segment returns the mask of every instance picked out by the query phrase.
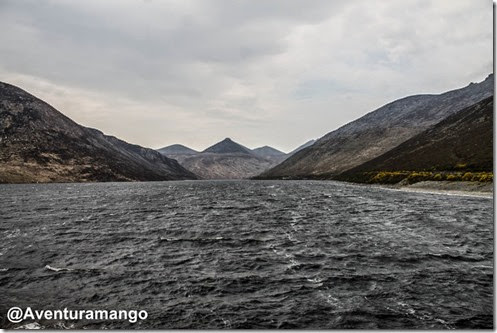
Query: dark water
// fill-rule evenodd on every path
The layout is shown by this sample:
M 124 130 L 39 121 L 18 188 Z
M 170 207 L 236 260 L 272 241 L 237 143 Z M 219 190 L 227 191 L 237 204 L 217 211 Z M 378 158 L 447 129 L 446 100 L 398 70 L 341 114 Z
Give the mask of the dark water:
M 229 182 L 180 182 L 24 185 L 1 185 L 0 190 L 0 307 L 3 327 L 17 327 L 5 320 L 5 312 L 12 306 L 52 309 L 146 309 L 150 315 L 147 320 L 133 324 L 126 322 L 39 322 L 44 327 L 175 328 L 488 328 L 493 326 L 493 212 L 492 199 L 404 192 L 318 181 L 278 182 L 233 181 Z

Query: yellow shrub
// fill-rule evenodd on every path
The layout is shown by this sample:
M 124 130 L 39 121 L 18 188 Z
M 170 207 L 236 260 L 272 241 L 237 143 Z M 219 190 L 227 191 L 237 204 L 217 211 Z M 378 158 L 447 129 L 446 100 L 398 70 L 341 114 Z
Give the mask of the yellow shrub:
M 477 174 L 473 174 L 473 176 L 471 180 L 474 181 L 480 181 L 480 179 L 482 175 L 481 173 L 475 173 Z
M 407 176 L 407 173 L 403 171 L 379 171 L 381 172 L 376 172 L 376 174 L 371 174 L 370 177 L 371 177 L 369 181 L 371 183 L 375 183 L 390 184 L 397 183 L 403 179 Z
M 493 180 L 493 173 L 482 173 L 482 174 L 479 179 L 480 182 L 492 182 Z
M 408 182 L 412 184 L 413 183 L 422 181 L 431 180 L 433 179 L 433 173 L 431 172 L 411 172 L 408 176 L 407 178 Z
M 447 180 L 450 181 L 454 181 L 458 180 L 458 179 L 457 175 L 451 174 L 450 173 L 447 177 Z

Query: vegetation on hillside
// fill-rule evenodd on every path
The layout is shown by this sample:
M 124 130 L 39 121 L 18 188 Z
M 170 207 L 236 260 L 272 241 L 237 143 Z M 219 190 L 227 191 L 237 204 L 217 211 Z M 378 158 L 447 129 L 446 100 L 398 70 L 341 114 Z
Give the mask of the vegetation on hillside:
M 374 171 L 355 174 L 346 178 L 347 181 L 362 183 L 377 184 L 395 184 L 400 182 L 404 182 L 411 184 L 423 181 L 465 181 L 488 182 L 493 182 L 493 172 L 449 171 L 403 171 Z M 335 178 L 338 180 L 346 180 L 339 177 Z

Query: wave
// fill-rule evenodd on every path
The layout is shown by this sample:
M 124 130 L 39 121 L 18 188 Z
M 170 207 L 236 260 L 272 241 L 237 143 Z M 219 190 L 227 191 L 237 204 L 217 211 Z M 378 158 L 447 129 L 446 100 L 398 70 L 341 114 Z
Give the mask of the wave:
M 56 272 L 70 271 L 74 271 L 74 269 L 65 268 L 61 268 L 53 267 L 49 265 L 47 265 L 46 264 L 45 269 L 50 270 Z

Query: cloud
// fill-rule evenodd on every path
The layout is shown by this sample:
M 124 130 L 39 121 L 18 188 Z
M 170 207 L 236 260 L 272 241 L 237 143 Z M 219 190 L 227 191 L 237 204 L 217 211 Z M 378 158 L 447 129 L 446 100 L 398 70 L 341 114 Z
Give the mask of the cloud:
M 132 142 L 153 147 L 180 142 L 200 150 L 228 135 L 248 146 L 271 145 L 288 151 L 308 139 L 318 137 L 394 99 L 416 93 L 436 93 L 466 85 L 471 81 L 479 81 L 492 71 L 492 2 L 468 0 L 441 1 L 437 0 L 331 1 L 292 1 L 206 0 L 146 1 L 132 0 L 106 1 L 88 0 L 83 2 L 65 1 L 3 0 L 0 4 L 0 74 L 3 81 L 19 85 L 57 107 L 61 111 L 84 125 L 94 127 Z

